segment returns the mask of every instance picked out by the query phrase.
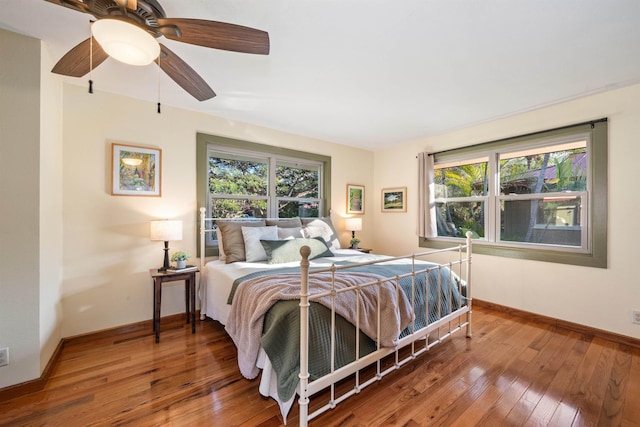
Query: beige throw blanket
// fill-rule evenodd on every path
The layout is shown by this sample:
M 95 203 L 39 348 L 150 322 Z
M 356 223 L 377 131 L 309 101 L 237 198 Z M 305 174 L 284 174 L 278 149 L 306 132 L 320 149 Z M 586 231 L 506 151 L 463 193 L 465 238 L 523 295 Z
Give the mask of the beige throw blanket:
M 235 293 L 230 314 L 225 328 L 238 348 L 238 363 L 243 376 L 250 379 L 255 378 L 259 373 L 256 363 L 261 344 L 261 338 L 265 313 L 278 301 L 299 299 L 300 287 L 300 274 L 279 274 L 278 275 L 257 277 L 246 281 L 239 285 Z M 391 347 L 397 345 L 400 332 L 407 327 L 413 317 L 411 305 L 401 288 L 397 291 L 389 281 L 380 285 L 380 346 Z M 373 340 L 378 340 L 377 331 L 377 284 L 360 289 L 360 329 Z M 357 297 L 355 291 L 336 294 L 335 311 L 352 324 L 356 324 Z M 374 274 L 350 272 L 352 273 L 335 273 L 336 290 L 363 284 L 385 278 Z M 309 295 L 321 293 L 331 290 L 331 272 L 309 274 Z M 316 301 L 331 309 L 331 297 L 322 297 Z

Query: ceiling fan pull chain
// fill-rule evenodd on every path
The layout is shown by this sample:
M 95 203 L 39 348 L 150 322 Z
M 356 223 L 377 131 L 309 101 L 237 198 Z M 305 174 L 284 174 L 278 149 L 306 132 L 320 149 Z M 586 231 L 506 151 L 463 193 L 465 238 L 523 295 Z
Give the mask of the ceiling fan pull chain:
M 89 89 L 88 93 L 93 94 L 93 82 L 92 78 L 93 60 L 93 36 L 90 31 L 91 36 L 90 37 L 90 53 L 89 57 L 90 61 L 89 80 Z M 90 28 L 91 26 L 91 20 L 90 22 Z
M 157 112 L 159 114 L 161 114 L 160 92 L 160 69 L 161 54 L 159 54 L 157 59 L 158 71 L 157 77 L 158 87 L 158 93 Z

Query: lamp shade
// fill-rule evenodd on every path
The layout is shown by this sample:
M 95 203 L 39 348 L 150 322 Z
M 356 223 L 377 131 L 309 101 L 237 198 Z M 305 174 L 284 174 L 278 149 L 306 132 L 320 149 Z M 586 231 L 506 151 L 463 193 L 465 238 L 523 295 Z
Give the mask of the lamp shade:
M 154 37 L 142 28 L 135 25 L 119 19 L 106 18 L 102 18 L 93 23 L 91 27 L 92 33 L 96 40 L 107 54 L 117 60 L 130 65 L 148 65 L 157 58 L 160 52 L 160 46 Z
M 360 218 L 348 218 L 345 220 L 346 230 L 351 231 L 361 231 L 362 229 L 362 219 Z
M 155 241 L 175 241 L 182 240 L 183 236 L 183 224 L 181 220 L 152 220 L 150 223 L 150 240 Z

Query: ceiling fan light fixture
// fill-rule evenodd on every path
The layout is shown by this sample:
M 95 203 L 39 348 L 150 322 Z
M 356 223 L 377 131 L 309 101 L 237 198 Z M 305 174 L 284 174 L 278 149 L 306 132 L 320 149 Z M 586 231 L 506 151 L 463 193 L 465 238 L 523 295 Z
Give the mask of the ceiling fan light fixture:
M 136 65 L 140 66 L 149 64 L 157 58 L 160 52 L 160 46 L 154 37 L 149 33 L 143 29 L 135 25 L 119 19 L 104 18 L 96 21 L 92 25 L 92 34 L 96 40 L 107 54 L 117 60 L 130 65 Z

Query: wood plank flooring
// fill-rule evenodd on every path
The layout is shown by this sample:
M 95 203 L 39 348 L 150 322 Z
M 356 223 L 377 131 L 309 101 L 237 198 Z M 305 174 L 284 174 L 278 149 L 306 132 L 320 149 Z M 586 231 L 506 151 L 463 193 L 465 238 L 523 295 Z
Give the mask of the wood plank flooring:
M 640 349 L 485 308 L 474 308 L 473 339 L 458 334 L 311 423 L 322 426 L 640 426 Z M 199 323 L 197 333 L 193 336 L 188 325 L 162 326 L 161 343 L 155 344 L 151 330 L 97 339 L 75 340 L 65 345 L 44 390 L 0 403 L 0 426 L 88 426 L 109 425 L 160 426 L 281 426 L 283 421 L 277 405 L 272 400 L 259 397 L 257 380 L 248 381 L 238 372 L 235 347 L 219 323 L 210 320 Z M 298 425 L 297 404 L 289 416 L 288 425 Z

